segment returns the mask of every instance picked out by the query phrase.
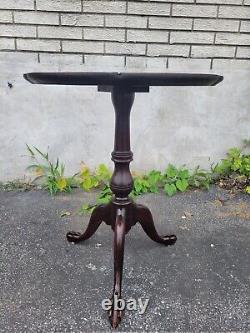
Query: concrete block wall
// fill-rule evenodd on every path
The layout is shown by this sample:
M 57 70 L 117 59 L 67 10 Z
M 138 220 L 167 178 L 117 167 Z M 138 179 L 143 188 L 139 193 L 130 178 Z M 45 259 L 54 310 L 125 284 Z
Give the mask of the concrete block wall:
M 216 72 L 225 76 L 224 82 L 216 88 L 152 88 L 150 94 L 138 95 L 133 118 L 132 146 L 136 156 L 134 165 L 136 169 L 162 168 L 169 162 L 192 165 L 199 164 L 208 167 L 211 160 L 220 158 L 229 146 L 240 144 L 241 139 L 249 137 L 249 117 L 250 19 L 250 0 L 139 0 L 135 1 L 91 0 L 0 0 L 0 180 L 22 177 L 27 161 L 23 158 L 26 142 L 46 149 L 49 144 L 52 156 L 60 156 L 68 165 L 69 172 L 77 170 L 81 158 L 93 167 L 102 161 L 108 163 L 112 144 L 113 116 L 108 94 L 97 94 L 94 88 L 52 87 L 31 86 L 23 80 L 22 75 L 25 71 L 99 70 L 140 71 L 167 71 Z M 146 130 L 147 135 L 148 157 L 143 156 L 141 144 Z M 78 113 L 74 112 L 75 123 L 70 117 L 68 109 L 76 108 Z M 107 128 L 101 130 L 100 122 L 105 123 Z M 100 147 L 100 137 L 105 147 Z M 84 115 L 79 110 L 82 104 Z M 104 112 L 95 108 L 105 108 Z
M 163 58 L 159 63 L 161 68 L 171 68 L 171 63 L 176 63 L 177 59 L 171 58 L 187 58 L 187 63 L 194 59 L 198 59 L 197 63 L 202 63 L 204 58 L 210 60 L 203 63 L 207 69 L 213 69 L 219 64 L 223 63 L 231 65 L 233 62 L 226 59 L 243 60 L 241 64 L 249 60 L 250 30 L 250 7 L 248 1 L 238 0 L 217 0 L 141 1 L 125 1 L 57 0 L 0 0 L 0 50 L 7 52 L 34 52 L 37 56 L 37 62 L 41 63 L 44 57 L 48 57 L 51 53 L 62 54 L 82 54 L 82 63 L 93 65 L 93 58 L 88 55 L 107 55 L 118 56 L 125 66 L 133 64 L 134 56 L 146 58 L 158 57 Z M 96 57 L 97 63 L 100 57 Z

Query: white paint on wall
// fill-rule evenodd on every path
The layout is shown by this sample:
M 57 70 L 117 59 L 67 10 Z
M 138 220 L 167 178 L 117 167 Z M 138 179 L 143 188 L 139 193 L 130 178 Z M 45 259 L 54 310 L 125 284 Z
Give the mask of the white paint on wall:
M 31 162 L 25 157 L 26 151 L 25 143 L 39 147 L 42 151 L 46 151 L 48 146 L 50 154 L 54 158 L 59 157 L 66 165 L 66 174 L 72 174 L 78 171 L 80 162 L 83 161 L 93 168 L 100 163 L 105 163 L 112 167 L 110 160 L 110 154 L 113 148 L 114 114 L 109 93 L 101 93 L 94 87 L 52 86 L 32 85 L 23 79 L 22 74 L 26 72 L 37 71 L 61 71 L 65 70 L 74 71 L 123 71 L 127 68 L 120 67 L 104 66 L 87 67 L 83 65 L 74 65 L 74 62 L 64 65 L 60 63 L 34 64 L 23 57 L 22 61 L 13 54 L 12 58 L 1 58 L 0 67 L 0 180 L 4 181 L 24 177 L 26 166 Z M 250 101 L 249 93 L 250 89 L 249 69 L 237 70 L 223 67 L 215 72 L 224 75 L 224 81 L 216 87 L 152 87 L 149 93 L 137 93 L 131 116 L 131 146 L 134 153 L 134 160 L 130 168 L 135 170 L 164 169 L 169 162 L 179 165 L 186 164 L 191 167 L 199 164 L 203 167 L 209 167 L 210 163 L 223 157 L 229 147 L 240 145 L 242 139 L 249 138 L 250 128 L 250 115 L 249 111 Z M 150 67 L 151 71 L 159 71 L 159 68 Z M 136 71 L 136 68 L 129 68 L 129 71 Z M 12 88 L 8 88 L 8 82 L 12 84 Z

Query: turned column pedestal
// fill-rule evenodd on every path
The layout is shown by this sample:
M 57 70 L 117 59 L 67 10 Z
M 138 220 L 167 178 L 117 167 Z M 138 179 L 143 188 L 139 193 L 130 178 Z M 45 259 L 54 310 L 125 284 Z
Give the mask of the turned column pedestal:
M 122 296 L 122 278 L 125 238 L 125 234 L 138 222 L 149 237 L 156 242 L 166 245 L 173 245 L 176 241 L 176 236 L 172 235 L 160 237 L 155 229 L 153 219 L 149 209 L 142 205 L 136 204 L 128 197 L 133 188 L 133 179 L 130 170 L 129 165 L 133 158 L 133 154 L 130 149 L 130 113 L 135 97 L 136 88 L 127 89 L 124 87 L 104 87 L 100 86 L 98 91 L 110 91 L 115 111 L 115 129 L 114 150 L 111 155 L 115 166 L 111 180 L 110 187 L 114 195 L 112 201 L 106 205 L 100 205 L 93 211 L 87 228 L 84 233 L 70 232 L 66 235 L 69 242 L 78 242 L 83 241 L 91 237 L 100 225 L 102 221 L 111 226 L 114 232 L 113 248 L 114 264 L 114 283 L 112 297 L 112 304 L 114 304 L 114 297 L 119 300 Z M 112 306 L 109 317 L 112 327 L 116 328 L 121 320 L 122 314 L 120 310 L 117 310 Z
M 115 131 L 114 150 L 112 153 L 112 159 L 115 165 L 110 184 L 111 189 L 114 195 L 110 203 L 105 205 L 101 205 L 94 209 L 90 218 L 87 228 L 83 233 L 77 232 L 68 232 L 67 237 L 68 241 L 77 243 L 85 240 L 91 237 L 103 221 L 114 230 L 113 246 L 114 258 L 114 279 L 113 292 L 111 297 L 113 305 L 109 313 L 109 317 L 112 327 L 116 328 L 121 320 L 122 312 L 114 308 L 114 299 L 122 300 L 122 277 L 124 253 L 125 237 L 126 233 L 138 222 L 142 227 L 145 232 L 153 241 L 166 245 L 173 245 L 176 241 L 176 235 L 159 236 L 155 228 L 152 216 L 150 210 L 145 206 L 136 204 L 128 197 L 133 187 L 133 180 L 130 172 L 129 165 L 132 160 L 133 155 L 130 149 L 130 113 L 134 100 L 136 92 L 149 92 L 149 86 L 213 86 L 222 81 L 223 77 L 215 74 L 162 73 L 114 73 L 100 72 L 44 73 L 30 73 L 24 74 L 24 78 L 30 82 L 38 84 L 61 85 L 93 85 L 98 86 L 98 91 L 110 92 L 115 111 Z

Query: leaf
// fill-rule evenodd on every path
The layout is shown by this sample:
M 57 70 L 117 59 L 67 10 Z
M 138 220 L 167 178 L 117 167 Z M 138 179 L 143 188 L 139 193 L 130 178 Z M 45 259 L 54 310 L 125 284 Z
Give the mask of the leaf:
M 85 164 L 82 162 L 81 161 L 80 168 L 80 176 L 83 178 L 88 177 L 90 175 L 90 171 L 86 164 Z
M 65 178 L 63 177 L 60 178 L 56 180 L 56 184 L 59 190 L 62 191 L 66 188 L 67 184 L 67 182 Z
M 245 190 L 246 193 L 249 194 L 250 194 L 250 186 L 247 186 Z
M 35 169 L 35 175 L 38 176 L 43 176 L 44 174 L 44 168 L 41 166 L 37 166 Z
M 186 179 L 189 178 L 190 174 L 189 176 L 189 171 L 186 169 L 181 169 L 180 171 L 179 169 L 178 176 L 179 177 L 182 179 Z
M 178 189 L 179 190 L 182 192 L 183 192 L 187 189 L 188 185 L 189 185 L 187 180 L 185 179 L 179 179 L 178 181 L 177 179 L 176 186 Z
M 149 191 L 152 193 L 158 193 L 158 187 L 155 185 L 150 185 Z
M 98 178 L 94 176 L 92 176 L 91 179 L 92 187 L 97 187 L 99 184 Z
M 241 152 L 238 148 L 230 148 L 228 151 L 227 155 L 231 158 L 238 158 L 240 156 Z
M 60 170 L 61 168 L 60 173 L 62 177 L 64 174 L 65 168 L 64 164 L 61 163 Z M 56 164 L 55 170 L 57 170 L 59 164 L 59 160 L 58 159 L 58 164 Z
M 242 161 L 241 158 L 235 158 L 231 167 L 231 169 L 234 171 L 238 171 L 236 170 L 240 169 L 241 165 L 242 165 Z
M 155 193 L 159 192 L 158 191 L 158 184 L 161 178 L 161 172 L 153 170 L 154 171 L 151 171 L 148 175 L 148 180 L 149 188 L 150 192 Z
M 33 165 L 29 165 L 26 169 L 26 170 L 35 169 L 43 166 L 39 165 L 40 164 L 31 164 Z
M 176 177 L 176 176 L 178 172 L 177 169 L 172 165 L 170 163 L 165 171 L 165 174 L 170 178 Z
M 101 164 L 97 167 L 96 171 L 96 175 L 100 181 L 101 180 L 106 181 L 110 179 L 111 175 L 111 173 L 109 169 L 103 164 Z
M 89 178 L 85 178 L 82 182 L 81 185 L 84 190 L 88 191 L 90 190 L 92 186 L 92 182 L 90 176 Z
M 148 192 L 149 189 L 150 191 L 150 185 L 147 179 L 142 179 L 141 183 L 142 185 L 142 190 L 144 193 Z
M 78 212 L 81 216 L 82 214 L 86 213 L 90 213 L 91 214 L 95 208 L 96 206 L 97 205 L 92 205 L 84 204 L 86 205 L 82 205 Z
M 142 184 L 140 179 L 139 178 L 135 178 L 134 183 L 134 188 L 137 193 L 140 193 L 142 189 Z
M 222 158 L 221 162 L 216 165 L 214 169 L 214 172 L 221 174 L 224 174 L 229 172 L 231 167 L 231 162 L 229 160 L 223 159 Z
M 34 147 L 34 148 L 44 159 L 48 160 L 48 153 L 45 154 L 40 151 L 37 147 Z
M 35 155 L 34 153 L 28 144 L 26 144 L 27 149 L 33 158 Z
M 112 192 L 109 186 L 105 186 L 101 191 L 99 195 L 99 197 L 103 197 L 107 195 L 108 194 L 112 195 Z
M 111 196 L 110 195 L 100 198 L 98 198 L 97 201 L 98 204 L 104 204 L 109 203 L 109 202 L 111 198 Z
M 167 195 L 170 196 L 174 195 L 177 191 L 176 186 L 173 184 L 167 184 L 164 186 L 164 190 Z
M 59 165 L 59 159 L 57 158 L 55 169 L 57 169 Z

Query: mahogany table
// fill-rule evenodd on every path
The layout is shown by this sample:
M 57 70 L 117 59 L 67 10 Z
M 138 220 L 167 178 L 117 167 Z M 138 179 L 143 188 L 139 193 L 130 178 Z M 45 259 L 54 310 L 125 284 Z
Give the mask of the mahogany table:
M 136 73 L 122 73 L 88 72 L 62 73 L 32 73 L 24 74 L 24 78 L 32 83 L 41 84 L 72 85 L 94 85 L 98 86 L 98 91 L 111 92 L 111 96 L 115 111 L 115 127 L 114 150 L 112 153 L 112 159 L 115 165 L 113 174 L 111 179 L 110 186 L 114 196 L 110 203 L 105 205 L 101 205 L 94 209 L 90 218 L 87 228 L 83 233 L 71 231 L 67 233 L 67 237 L 68 241 L 76 243 L 87 239 L 92 236 L 103 221 L 113 229 L 114 233 L 113 247 L 114 257 L 114 283 L 112 296 L 111 300 L 113 305 L 109 313 L 110 322 L 113 328 L 116 328 L 121 320 L 122 312 L 114 308 L 114 299 L 121 299 L 121 290 L 124 252 L 125 234 L 138 222 L 142 227 L 146 234 L 154 241 L 166 245 L 173 245 L 177 239 L 175 235 L 169 235 L 161 237 L 156 231 L 151 213 L 149 209 L 142 205 L 136 204 L 130 199 L 129 195 L 133 187 L 133 180 L 130 172 L 129 165 L 132 160 L 133 155 L 130 149 L 130 113 L 134 100 L 136 92 L 149 92 L 149 86 L 214 86 L 224 79 L 222 76 L 210 74 Z

